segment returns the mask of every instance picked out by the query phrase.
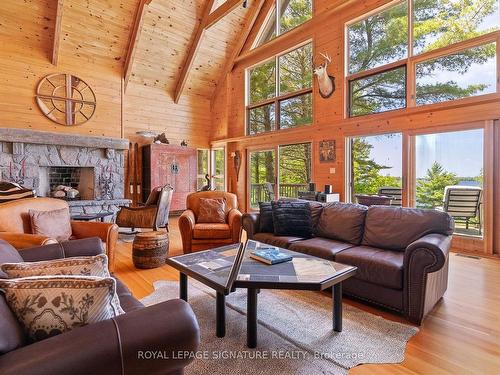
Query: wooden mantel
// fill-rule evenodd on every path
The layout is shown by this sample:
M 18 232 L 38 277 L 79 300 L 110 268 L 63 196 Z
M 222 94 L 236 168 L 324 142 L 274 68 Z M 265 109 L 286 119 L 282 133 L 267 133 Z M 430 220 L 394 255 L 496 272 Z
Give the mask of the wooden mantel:
M 0 141 L 7 142 L 35 144 L 57 145 L 81 147 L 100 148 L 106 149 L 127 150 L 129 147 L 129 141 L 126 139 L 106 137 L 87 136 L 81 135 L 66 134 L 51 132 L 18 129 L 6 128 L 0 128 Z

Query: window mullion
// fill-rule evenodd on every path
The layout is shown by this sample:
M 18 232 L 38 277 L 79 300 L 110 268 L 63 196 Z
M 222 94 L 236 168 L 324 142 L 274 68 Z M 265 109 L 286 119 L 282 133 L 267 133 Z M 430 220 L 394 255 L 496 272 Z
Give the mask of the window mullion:
M 280 118 L 279 103 L 277 99 L 280 96 L 281 92 L 279 84 L 280 84 L 280 79 L 279 56 L 275 57 L 276 70 L 275 79 L 276 77 L 275 88 L 276 86 L 275 93 L 275 99 L 276 97 L 275 104 L 275 129 L 279 131 L 280 125 Z M 277 0 L 277 5 L 279 1 Z

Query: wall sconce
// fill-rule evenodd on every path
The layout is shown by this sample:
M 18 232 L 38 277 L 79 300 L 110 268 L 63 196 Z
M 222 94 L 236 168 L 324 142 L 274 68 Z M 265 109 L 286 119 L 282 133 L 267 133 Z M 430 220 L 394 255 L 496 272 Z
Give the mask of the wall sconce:
M 241 157 L 241 153 L 239 150 L 235 150 L 237 151 L 231 153 L 230 155 L 233 159 L 233 165 L 236 176 L 237 182 L 239 181 L 239 174 L 241 166 L 241 161 L 242 163 Z

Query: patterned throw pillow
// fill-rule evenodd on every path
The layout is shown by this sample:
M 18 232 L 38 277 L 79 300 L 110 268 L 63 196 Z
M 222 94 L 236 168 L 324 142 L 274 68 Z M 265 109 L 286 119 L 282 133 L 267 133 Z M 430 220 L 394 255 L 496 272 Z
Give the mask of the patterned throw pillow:
M 49 237 L 54 238 L 58 241 L 64 241 L 69 240 L 72 235 L 70 213 L 68 208 L 59 209 L 50 211 L 43 211 L 29 210 L 29 214 L 31 222 L 32 234 L 36 234 Z
M 4 292 L 7 303 L 25 330 L 29 339 L 34 342 L 66 332 L 72 329 L 112 318 L 121 314 L 123 310 L 116 303 L 116 281 L 112 278 L 105 278 L 78 276 L 42 276 L 18 279 L 0 280 L 0 288 Z
M 221 198 L 212 199 L 208 198 L 200 198 L 200 204 L 197 221 L 199 223 L 226 223 L 226 204 L 225 199 Z
M 110 277 L 108 269 L 108 258 L 104 253 L 96 256 L 82 257 L 77 257 L 36 262 L 6 263 L 2 264 L 0 268 L 7 276 L 7 278 L 18 278 L 34 276 L 63 275 L 78 275 L 85 276 Z
M 294 201 L 281 201 L 272 202 L 273 216 L 274 234 L 278 236 L 291 236 L 305 238 L 312 238 L 312 227 L 311 208 L 308 202 Z

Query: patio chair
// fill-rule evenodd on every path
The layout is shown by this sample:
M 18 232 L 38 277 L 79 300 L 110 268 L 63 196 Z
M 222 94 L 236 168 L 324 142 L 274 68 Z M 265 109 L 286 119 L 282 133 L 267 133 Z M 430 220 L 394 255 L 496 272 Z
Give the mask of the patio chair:
M 264 185 L 264 191 L 266 196 L 266 200 L 269 201 L 274 201 L 275 199 L 275 194 L 273 186 L 270 182 L 265 182 Z
M 443 207 L 438 207 L 437 209 L 444 211 L 454 218 L 465 220 L 466 229 L 469 229 L 469 223 L 471 219 L 478 218 L 479 234 L 481 234 L 482 230 L 480 207 L 482 198 L 482 188 L 475 186 L 465 186 L 458 185 L 454 186 L 447 186 L 445 189 Z
M 391 197 L 391 201 L 390 205 L 392 206 L 396 206 L 401 207 L 402 205 L 402 188 L 396 187 L 383 187 L 378 190 L 378 195 L 387 196 Z

